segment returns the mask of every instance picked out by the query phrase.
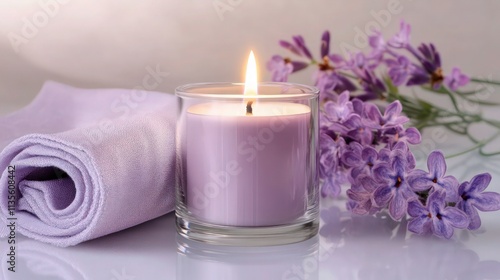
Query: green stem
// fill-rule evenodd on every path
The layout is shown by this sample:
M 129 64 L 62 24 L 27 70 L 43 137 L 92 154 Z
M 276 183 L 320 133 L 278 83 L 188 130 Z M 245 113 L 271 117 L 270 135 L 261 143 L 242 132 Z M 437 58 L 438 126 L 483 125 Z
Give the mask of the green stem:
M 479 150 L 479 154 L 483 156 L 491 156 L 500 155 L 500 151 L 495 152 L 491 153 L 485 153 L 482 148 L 483 148 L 482 146 Z
M 500 154 L 500 151 L 492 153 L 484 153 L 482 150 L 483 147 L 490 142 L 496 138 L 500 135 L 500 131 L 496 133 L 491 137 L 487 139 L 480 141 L 478 141 L 468 134 L 469 138 L 473 139 L 473 142 L 475 142 L 475 145 L 468 149 L 459 153 L 453 154 L 449 156 L 445 158 L 450 158 L 462 155 L 472 151 L 478 149 L 480 154 L 486 156 L 490 156 Z
M 480 83 L 495 85 L 500 86 L 500 82 L 495 81 L 491 81 L 477 78 L 471 78 L 470 80 L 471 82 Z
M 421 86 L 421 88 L 427 91 L 441 94 L 445 94 L 447 90 L 442 87 L 438 89 L 435 89 L 431 87 L 427 86 Z M 467 96 L 468 95 L 472 95 L 483 91 L 487 88 L 483 87 L 482 88 L 478 90 L 466 91 L 456 91 L 458 94 Z

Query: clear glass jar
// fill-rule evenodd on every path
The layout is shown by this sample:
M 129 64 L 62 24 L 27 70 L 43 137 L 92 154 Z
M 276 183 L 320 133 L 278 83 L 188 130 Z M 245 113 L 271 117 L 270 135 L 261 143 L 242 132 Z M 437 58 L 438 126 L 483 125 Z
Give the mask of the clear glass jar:
M 244 84 L 230 83 L 187 84 L 176 89 L 179 105 L 177 129 L 176 212 L 178 233 L 190 239 L 216 244 L 245 246 L 286 244 L 305 240 L 317 234 L 318 228 L 319 189 L 318 170 L 318 88 L 288 83 L 262 83 L 258 85 L 258 95 L 244 95 Z

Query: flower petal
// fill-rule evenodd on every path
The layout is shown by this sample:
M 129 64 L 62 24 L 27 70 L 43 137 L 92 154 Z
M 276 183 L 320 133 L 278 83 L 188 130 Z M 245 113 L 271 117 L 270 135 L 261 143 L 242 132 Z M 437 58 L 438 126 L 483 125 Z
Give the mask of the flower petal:
M 408 207 L 407 211 L 410 216 L 413 217 L 425 216 L 428 214 L 428 210 L 416 199 L 413 199 L 408 202 Z
M 444 191 L 440 190 L 436 190 L 430 194 L 428 198 L 427 203 L 429 211 L 432 215 L 432 216 L 436 216 L 440 213 L 442 208 L 444 207 L 446 194 Z
M 470 203 L 466 201 L 462 201 L 457 204 L 457 208 L 458 208 L 466 213 L 470 221 L 469 226 L 467 227 L 469 230 L 473 230 L 478 229 L 481 225 L 481 221 L 478 213 L 475 207 L 470 204 Z
M 355 113 L 359 115 L 363 115 L 364 113 L 364 102 L 356 98 L 351 101 L 353 105 L 353 109 L 354 113 Z
M 470 187 L 471 187 L 469 182 L 467 181 L 464 182 L 459 185 L 458 192 L 459 196 L 461 196 L 468 193 L 470 191 Z
M 359 166 L 357 167 L 353 167 L 350 174 L 352 179 L 356 180 L 358 177 L 359 176 L 363 174 L 369 174 L 369 170 L 368 170 L 363 166 Z
M 408 167 L 408 153 L 404 152 L 400 150 L 394 150 L 392 154 L 392 167 L 399 176 L 403 176 L 406 172 Z
M 382 115 L 378 107 L 375 105 L 371 103 L 365 103 L 365 113 L 367 118 L 373 122 L 377 124 L 379 124 L 380 120 L 382 119 Z
M 454 227 L 456 228 L 463 229 L 467 228 L 469 224 L 469 219 L 466 214 L 462 211 L 454 207 L 446 207 L 442 212 L 442 218 L 444 219 Z
M 384 115 L 384 116 L 389 118 L 393 116 L 397 116 L 397 115 L 401 114 L 402 110 L 402 106 L 399 100 L 396 100 L 388 105 L 385 110 Z
M 341 158 L 342 164 L 343 162 L 346 166 L 351 167 L 359 166 L 362 162 L 361 161 L 361 156 L 355 152 L 348 151 L 343 154 Z
M 350 189 L 349 188 L 346 192 L 347 197 L 354 201 L 360 202 L 361 201 L 365 201 L 367 197 L 366 194 L 365 192 L 365 194 L 358 192 L 356 192 Z
M 376 189 L 373 195 L 374 196 L 374 200 L 377 205 L 378 206 L 382 207 L 386 206 L 389 201 L 393 196 L 393 190 L 389 187 L 385 186 L 381 186 Z
M 309 65 L 310 64 L 305 62 L 299 61 L 291 61 L 292 67 L 293 65 L 293 69 L 292 73 L 302 70 L 308 67 Z
M 419 216 L 411 219 L 408 224 L 408 230 L 417 234 L 424 234 L 428 232 L 429 230 L 430 225 L 431 221 L 428 217 L 423 216 Z
M 331 61 L 336 64 L 341 64 L 345 63 L 345 61 L 344 56 L 343 56 L 339 54 L 332 54 L 328 55 L 328 56 L 330 60 Z
M 364 161 L 370 162 L 372 163 L 377 159 L 378 155 L 377 151 L 372 147 L 370 146 L 368 146 L 363 149 L 361 156 Z
M 443 153 L 439 151 L 434 151 L 428 156 L 427 163 L 428 168 L 430 175 L 436 178 L 440 178 L 444 176 L 446 172 L 446 164 Z
M 312 60 L 313 58 L 310 52 L 305 43 L 305 41 L 302 36 L 298 35 L 297 36 L 293 36 L 292 38 L 295 43 L 295 44 L 303 55 Z
M 367 192 L 373 192 L 378 188 L 379 184 L 374 180 L 372 176 L 368 176 L 364 175 L 359 177 L 359 181 L 360 183 Z
M 329 31 L 325 31 L 322 35 L 321 42 L 321 50 L 320 48 L 321 58 L 322 58 L 328 55 L 329 54 L 330 46 L 330 35 Z
M 432 227 L 433 231 L 436 236 L 443 237 L 447 239 L 451 238 L 453 234 L 453 228 L 450 224 L 445 222 L 441 219 L 433 218 L 432 221 Z
M 407 142 L 414 145 L 419 144 L 421 141 L 421 135 L 418 129 L 414 127 L 411 127 L 405 130 L 405 135 L 407 138 Z
M 321 189 L 321 193 L 322 197 L 336 197 L 340 194 L 341 190 L 340 185 L 331 178 L 329 178 L 325 180 Z
M 474 205 L 478 210 L 483 211 L 495 211 L 500 210 L 500 195 L 499 193 L 491 192 L 483 192 L 483 193 L 475 195 L 471 198 L 470 198 L 472 205 Z
M 391 177 L 393 173 L 390 167 L 387 163 L 380 163 L 376 165 L 375 165 L 373 169 L 373 173 L 376 179 L 380 181 L 386 181 L 391 178 Z
M 350 95 L 349 91 L 345 90 L 347 91 L 344 91 L 339 95 L 337 103 L 342 106 L 344 106 L 349 100 L 350 99 Z
M 300 56 L 301 55 L 299 50 L 296 46 L 289 42 L 288 41 L 280 40 L 279 43 L 280 46 L 286 49 L 287 49 L 293 53 Z
M 449 202 L 457 202 L 459 198 L 458 191 L 458 185 L 459 183 L 457 179 L 453 176 L 445 176 L 445 177 L 439 180 L 438 179 L 437 185 L 442 188 L 446 191 L 446 201 Z
M 428 177 L 428 173 L 422 170 L 416 169 L 415 169 L 408 174 L 407 178 L 408 184 L 409 184 L 411 189 L 415 191 L 423 191 L 427 190 L 431 188 L 433 184 L 431 180 Z
M 405 198 L 403 196 L 400 191 L 395 191 L 392 199 L 389 204 L 389 213 L 391 217 L 395 220 L 399 220 L 406 214 L 407 206 L 407 202 Z
M 479 174 L 473 177 L 470 182 L 470 191 L 473 192 L 481 192 L 485 190 L 489 184 L 491 180 L 491 175 L 488 173 L 481 173 L 483 174 Z

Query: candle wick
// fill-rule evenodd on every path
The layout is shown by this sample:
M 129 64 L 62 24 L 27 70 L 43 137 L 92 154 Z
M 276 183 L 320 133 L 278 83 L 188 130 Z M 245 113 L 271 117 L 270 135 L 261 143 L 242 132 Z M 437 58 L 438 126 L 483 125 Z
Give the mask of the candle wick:
M 253 111 L 252 107 L 253 101 L 248 101 L 247 105 L 246 106 L 246 115 L 253 115 Z

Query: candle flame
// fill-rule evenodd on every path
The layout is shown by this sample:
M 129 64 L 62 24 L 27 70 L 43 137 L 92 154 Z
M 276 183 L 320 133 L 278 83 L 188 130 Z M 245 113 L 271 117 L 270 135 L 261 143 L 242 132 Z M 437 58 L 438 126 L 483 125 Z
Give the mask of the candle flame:
M 253 51 L 251 51 L 248 60 L 246 71 L 246 78 L 244 92 L 245 95 L 257 95 L 257 70 L 255 57 Z
M 248 60 L 246 72 L 246 75 L 244 91 L 244 95 L 251 96 L 256 95 L 258 94 L 257 71 L 256 62 L 255 57 L 253 51 L 251 51 Z M 251 115 L 252 113 L 252 105 L 255 99 L 251 98 L 246 100 L 246 105 L 247 115 Z

